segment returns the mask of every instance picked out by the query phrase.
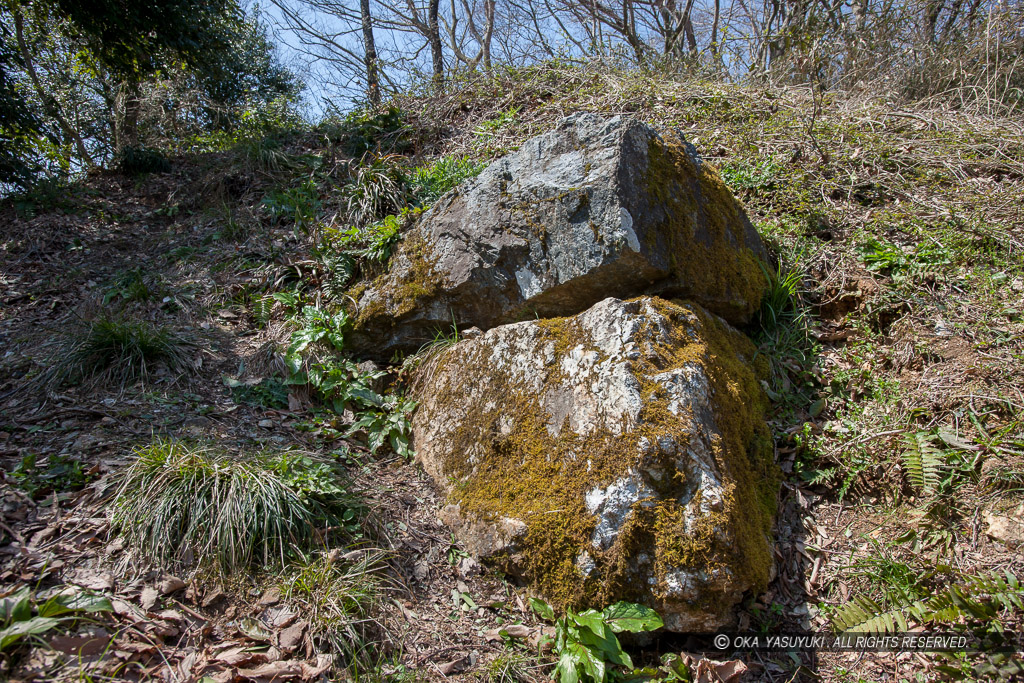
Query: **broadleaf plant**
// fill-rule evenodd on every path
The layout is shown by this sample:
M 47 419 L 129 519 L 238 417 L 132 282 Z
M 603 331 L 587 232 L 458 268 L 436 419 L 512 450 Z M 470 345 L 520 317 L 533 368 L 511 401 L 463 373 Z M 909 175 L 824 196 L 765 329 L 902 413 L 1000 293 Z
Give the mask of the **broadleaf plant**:
M 554 654 L 559 658 L 554 677 L 561 683 L 603 683 L 607 680 L 614 680 L 635 669 L 629 654 L 623 649 L 615 633 L 653 631 L 663 627 L 663 621 L 653 609 L 642 605 L 621 601 L 599 611 L 591 609 L 578 613 L 568 609 L 564 616 L 556 619 L 553 608 L 542 600 L 531 598 L 530 605 L 541 618 L 555 622 Z

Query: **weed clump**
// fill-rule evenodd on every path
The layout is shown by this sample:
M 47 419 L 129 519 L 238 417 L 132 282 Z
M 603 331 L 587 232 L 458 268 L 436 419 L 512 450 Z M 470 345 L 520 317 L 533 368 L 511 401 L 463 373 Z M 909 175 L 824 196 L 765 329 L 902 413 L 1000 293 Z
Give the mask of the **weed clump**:
M 159 441 L 136 451 L 134 461 L 124 472 L 113 503 L 113 525 L 133 546 L 159 562 L 183 562 L 190 555 L 200 560 L 210 558 L 222 572 L 256 564 L 284 566 L 294 547 L 301 547 L 324 537 L 329 530 L 341 533 L 350 540 L 359 535 L 362 506 L 357 498 L 339 483 L 338 474 L 331 465 L 296 452 L 235 455 L 207 447 L 172 441 Z
M 49 373 L 49 381 L 53 386 L 71 382 L 113 382 L 125 386 L 139 380 L 145 382 L 158 364 L 163 364 L 174 373 L 186 373 L 194 369 L 191 357 L 196 345 L 190 338 L 164 327 L 140 320 L 120 319 L 104 314 L 69 332 Z

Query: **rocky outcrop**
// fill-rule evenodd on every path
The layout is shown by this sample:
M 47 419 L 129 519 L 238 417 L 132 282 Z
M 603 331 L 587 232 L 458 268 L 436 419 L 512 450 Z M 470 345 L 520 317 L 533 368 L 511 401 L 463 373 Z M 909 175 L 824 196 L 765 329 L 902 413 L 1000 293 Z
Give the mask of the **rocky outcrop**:
M 765 254 L 763 245 L 741 207 L 713 168 L 704 163 L 689 144 L 676 135 L 661 136 L 648 126 L 631 118 L 577 114 L 564 119 L 554 130 L 526 142 L 518 151 L 493 163 L 479 175 L 439 200 L 406 234 L 385 275 L 357 287 L 349 296 L 358 302 L 355 329 L 346 344 L 356 352 L 379 358 L 390 357 L 395 350 L 414 351 L 454 320 L 460 328 L 474 326 L 485 330 L 514 321 L 576 314 L 608 296 L 629 297 L 645 293 L 688 298 L 733 322 L 745 322 L 760 302 L 767 281 L 758 262 Z
M 455 345 L 421 367 L 413 430 L 417 457 L 449 499 L 443 515 L 468 550 L 527 583 L 557 605 L 603 605 L 621 599 L 640 601 L 660 611 L 669 630 L 713 630 L 729 623 L 731 611 L 744 591 L 765 587 L 771 569 L 769 538 L 777 492 L 770 442 L 763 416 L 764 398 L 749 362 L 755 350 L 748 339 L 697 305 L 647 297 L 627 301 L 608 298 L 576 316 L 503 325 Z

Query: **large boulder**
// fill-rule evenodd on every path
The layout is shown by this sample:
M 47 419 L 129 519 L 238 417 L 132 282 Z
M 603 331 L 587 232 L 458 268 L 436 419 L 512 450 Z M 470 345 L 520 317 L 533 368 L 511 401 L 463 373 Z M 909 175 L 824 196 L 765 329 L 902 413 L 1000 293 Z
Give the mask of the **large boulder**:
M 703 162 L 692 147 L 676 134 L 659 135 L 653 128 L 628 117 L 603 118 L 594 114 L 576 114 L 561 121 L 554 130 L 526 142 L 518 151 L 491 164 L 482 173 L 439 200 L 405 236 L 386 274 L 349 292 L 358 303 L 356 325 L 348 343 L 355 351 L 377 357 L 389 357 L 395 350 L 412 351 L 455 323 L 461 328 L 475 326 L 485 330 L 507 322 L 576 314 L 608 296 L 629 297 L 646 293 L 691 299 L 734 323 L 746 322 L 760 303 L 767 281 L 759 262 L 765 258 L 764 246 L 743 210 L 715 170 Z
M 778 485 L 764 414 L 765 400 L 750 362 L 755 351 L 750 341 L 719 318 L 695 305 L 645 297 L 629 301 L 610 298 L 573 317 L 508 324 L 456 344 L 421 367 L 417 392 L 421 403 L 413 421 L 414 445 L 420 462 L 448 497 L 442 516 L 470 552 L 523 581 L 548 599 L 561 606 L 603 605 L 624 598 L 658 608 L 671 631 L 706 630 L 726 626 L 743 592 L 765 587 L 772 565 L 769 543 Z

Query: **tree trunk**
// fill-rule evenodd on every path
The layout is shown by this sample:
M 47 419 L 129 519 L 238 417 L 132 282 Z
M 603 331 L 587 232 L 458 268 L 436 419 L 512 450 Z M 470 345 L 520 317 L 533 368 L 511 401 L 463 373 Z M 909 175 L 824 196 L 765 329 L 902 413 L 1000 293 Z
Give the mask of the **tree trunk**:
M 16 39 L 26 70 L 46 113 L 56 121 L 67 139 L 73 141 L 78 155 L 83 163 L 90 167 L 95 165 L 84 144 L 83 140 L 76 129 L 71 126 L 60 110 L 60 106 L 43 86 L 35 69 L 32 57 L 24 38 L 24 21 L 20 9 L 17 4 L 13 4 L 11 9 L 14 17 Z
M 119 87 L 117 112 L 115 130 L 115 154 L 121 152 L 130 147 L 137 147 L 139 143 L 138 125 L 141 106 L 140 84 L 134 80 L 122 82 Z
M 378 69 L 378 62 L 372 25 L 372 19 L 369 0 L 360 0 L 361 25 L 364 47 L 364 64 L 366 72 L 367 86 L 367 95 L 371 106 L 378 106 L 381 102 Z
M 713 59 L 716 65 L 721 65 L 721 60 L 718 42 L 718 37 L 721 8 L 721 0 L 714 0 L 714 13 L 711 31 L 710 48 Z
M 443 89 L 444 83 L 444 65 L 442 48 L 442 44 L 440 36 L 438 16 L 439 10 L 439 0 L 429 0 L 428 9 L 428 42 L 430 47 L 432 59 L 433 78 L 432 78 L 435 90 L 439 91 Z

